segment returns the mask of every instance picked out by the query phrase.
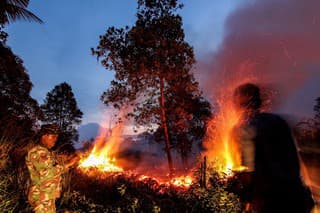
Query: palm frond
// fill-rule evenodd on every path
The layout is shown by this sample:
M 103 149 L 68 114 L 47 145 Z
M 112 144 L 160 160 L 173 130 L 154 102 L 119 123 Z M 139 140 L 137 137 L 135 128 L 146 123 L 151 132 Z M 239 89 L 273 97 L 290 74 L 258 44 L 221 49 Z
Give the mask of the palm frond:
M 23 8 L 27 8 L 28 4 L 29 4 L 29 0 L 3 0 L 7 3 L 5 4 L 15 5 Z
M 22 19 L 28 21 L 34 21 L 39 23 L 43 23 L 43 21 L 34 14 L 26 9 L 25 8 L 14 5 L 6 5 L 6 8 L 4 8 L 5 14 L 7 17 L 9 23 L 18 20 Z

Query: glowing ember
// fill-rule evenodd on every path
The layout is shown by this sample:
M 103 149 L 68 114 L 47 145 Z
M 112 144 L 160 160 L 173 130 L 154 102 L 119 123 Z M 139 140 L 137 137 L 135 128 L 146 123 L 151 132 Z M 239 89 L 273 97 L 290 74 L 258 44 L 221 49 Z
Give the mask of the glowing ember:
M 115 157 L 111 157 L 111 151 L 116 152 L 118 149 L 118 147 L 122 140 L 121 136 L 122 132 L 123 126 L 119 124 L 112 129 L 112 131 L 105 130 L 101 132 L 100 136 L 96 139 L 94 147 L 88 157 L 80 160 L 79 168 L 85 170 L 91 167 L 94 167 L 101 171 L 108 172 L 120 172 L 124 170 L 120 167 L 116 165 L 116 159 Z
M 143 181 L 147 179 L 150 179 L 150 177 L 146 175 L 141 175 L 138 179 L 140 180 L 138 181 Z
M 180 176 L 182 177 L 174 178 L 172 179 L 171 182 L 173 185 L 178 186 L 189 187 L 192 183 L 192 177 L 188 176 Z
M 175 177 L 170 180 L 166 181 L 161 181 L 158 179 L 154 177 L 151 177 L 146 175 L 142 175 L 137 179 L 140 181 L 146 181 L 150 179 L 155 181 L 160 185 L 162 184 L 167 186 L 172 185 L 178 187 L 190 187 L 193 181 L 193 178 L 190 176 L 185 176 Z

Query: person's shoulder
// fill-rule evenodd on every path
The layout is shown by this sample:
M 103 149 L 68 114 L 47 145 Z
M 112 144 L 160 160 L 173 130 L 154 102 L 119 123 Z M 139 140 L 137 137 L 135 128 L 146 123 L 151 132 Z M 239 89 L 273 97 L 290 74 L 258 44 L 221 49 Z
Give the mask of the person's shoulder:
M 273 113 L 263 112 L 262 113 L 258 113 L 255 117 L 254 120 L 259 123 L 263 123 L 269 125 L 273 125 L 274 127 L 279 126 L 288 126 L 288 122 L 281 116 L 277 114 Z
M 30 154 L 37 153 L 47 153 L 48 151 L 48 149 L 40 145 L 37 145 L 35 146 L 31 149 L 30 149 L 28 153 Z
M 258 113 L 256 116 L 256 118 L 261 119 L 266 119 L 270 120 L 281 121 L 285 122 L 285 120 L 279 115 L 274 113 L 262 112 L 263 113 Z

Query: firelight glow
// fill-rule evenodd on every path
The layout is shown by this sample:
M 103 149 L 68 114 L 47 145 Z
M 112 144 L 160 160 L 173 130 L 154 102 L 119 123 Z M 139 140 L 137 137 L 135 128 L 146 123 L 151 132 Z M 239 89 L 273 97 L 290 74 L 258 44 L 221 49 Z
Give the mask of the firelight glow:
M 130 172 L 125 173 L 124 169 L 118 164 L 116 156 L 111 156 L 119 150 L 119 147 L 123 140 L 122 136 L 124 128 L 124 123 L 120 123 L 114 127 L 113 127 L 111 131 L 104 129 L 96 139 L 94 146 L 92 150 L 87 157 L 80 160 L 79 168 L 84 172 L 89 171 L 92 167 L 95 175 L 100 172 L 119 172 L 130 175 Z M 144 175 L 140 175 L 139 181 L 145 181 L 149 179 L 155 180 L 160 186 L 162 184 L 167 186 L 172 185 L 178 187 L 189 187 L 193 181 L 192 177 L 188 175 L 184 176 L 174 177 L 170 179 L 163 180 L 158 178 L 156 174 L 151 176 Z
M 94 147 L 88 157 L 80 161 L 79 167 L 84 169 L 92 167 L 98 168 L 98 170 L 108 172 L 122 172 L 123 170 L 122 168 L 116 165 L 116 159 L 115 157 L 111 157 L 111 152 L 116 152 L 122 140 L 122 137 L 121 137 L 123 129 L 123 124 L 119 124 L 113 128 L 109 133 L 107 129 L 106 129 L 101 132 L 100 136 L 96 139 Z M 108 138 L 107 142 L 106 138 Z
M 240 171 L 245 169 L 245 167 L 241 165 L 241 154 L 239 145 L 233 140 L 231 136 L 233 129 L 238 122 L 242 114 L 233 107 L 232 99 L 228 96 L 223 96 L 218 100 L 219 111 L 217 114 L 209 123 L 206 135 L 206 140 L 204 143 L 208 151 L 204 154 L 208 157 L 208 162 L 212 163 L 219 173 L 224 173 L 230 175 L 235 171 Z M 225 90 L 224 94 L 228 94 Z
M 193 181 L 192 177 L 187 175 L 188 176 L 183 176 L 177 177 L 172 179 L 171 182 L 173 185 L 178 186 L 189 187 L 191 185 Z

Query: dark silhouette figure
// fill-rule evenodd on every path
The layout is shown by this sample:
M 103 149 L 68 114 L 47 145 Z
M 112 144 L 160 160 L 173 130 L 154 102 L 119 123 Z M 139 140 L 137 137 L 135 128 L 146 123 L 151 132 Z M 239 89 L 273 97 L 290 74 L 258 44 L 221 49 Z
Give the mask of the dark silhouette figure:
M 299 213 L 310 212 L 314 204 L 310 191 L 303 182 L 300 175 L 300 168 L 298 155 L 292 134 L 287 122 L 277 115 L 269 113 L 264 113 L 260 112 L 261 103 L 260 90 L 256 85 L 248 83 L 239 86 L 234 93 L 234 105 L 242 112 L 242 118 L 238 125 L 235 127 L 234 134 L 235 139 L 239 142 L 242 152 L 242 162 L 248 169 L 244 173 L 239 175 L 239 179 L 244 182 L 245 191 L 242 195 L 242 199 L 250 203 L 250 211 L 262 213 L 289 212 L 295 212 Z

